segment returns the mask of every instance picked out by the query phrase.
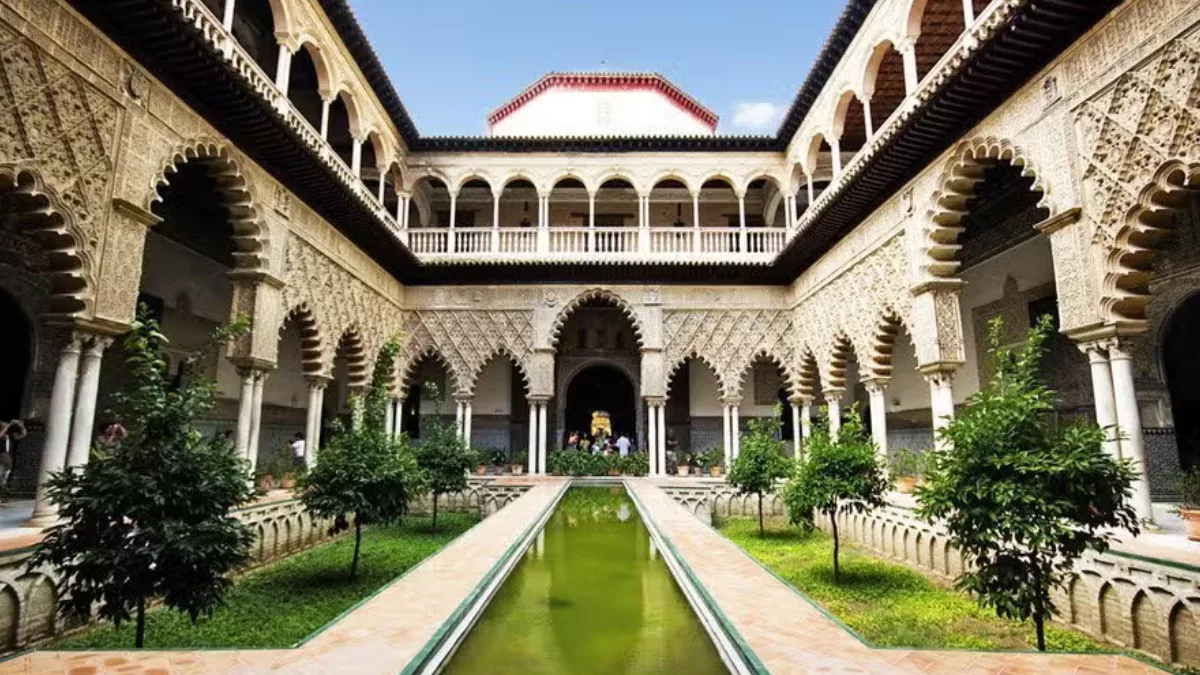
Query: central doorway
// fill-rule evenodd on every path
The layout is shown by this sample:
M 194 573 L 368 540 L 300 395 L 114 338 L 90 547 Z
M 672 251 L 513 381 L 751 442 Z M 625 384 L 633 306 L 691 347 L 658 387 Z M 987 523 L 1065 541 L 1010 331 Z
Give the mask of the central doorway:
M 616 436 L 623 434 L 634 440 L 637 436 L 637 422 L 634 386 L 631 380 L 617 367 L 607 364 L 594 364 L 577 372 L 567 386 L 565 408 L 565 435 L 578 431 L 593 436 L 598 428 L 608 427 L 609 435 Z

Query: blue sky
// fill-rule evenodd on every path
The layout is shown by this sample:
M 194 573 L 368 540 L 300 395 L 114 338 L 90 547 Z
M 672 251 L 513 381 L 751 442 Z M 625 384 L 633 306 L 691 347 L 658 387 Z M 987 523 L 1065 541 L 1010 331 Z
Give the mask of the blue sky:
M 486 114 L 549 71 L 655 71 L 663 74 L 720 116 L 720 134 L 773 133 L 843 8 L 844 0 L 761 0 L 748 4 L 702 0 L 573 0 L 349 0 L 402 99 L 423 135 L 485 135 Z

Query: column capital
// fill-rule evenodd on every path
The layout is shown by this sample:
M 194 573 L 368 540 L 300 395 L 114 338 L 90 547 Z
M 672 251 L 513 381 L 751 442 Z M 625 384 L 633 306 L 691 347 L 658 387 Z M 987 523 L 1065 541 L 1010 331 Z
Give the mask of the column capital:
M 921 373 L 930 385 L 941 388 L 948 388 L 952 386 L 955 374 L 954 370 L 929 370 Z
M 652 396 L 643 397 L 646 404 L 655 407 L 666 406 L 666 397 Z
M 738 396 L 729 396 L 720 398 L 720 402 L 725 405 L 732 406 L 739 406 L 743 399 L 742 397 Z
M 882 394 L 886 389 L 890 383 L 890 378 L 880 377 L 870 378 L 863 381 L 864 386 L 868 393 L 873 394 Z
M 104 336 L 92 335 L 88 343 L 87 350 L 87 355 L 100 355 L 115 342 L 115 338 L 108 336 Z
M 329 376 L 325 375 L 311 374 L 313 375 L 305 375 L 305 379 L 310 388 L 320 389 L 324 389 L 332 382 L 333 378 Z
M 551 396 L 535 395 L 531 395 L 527 397 L 528 402 L 532 405 L 544 405 L 548 403 L 552 398 Z
M 788 397 L 789 403 L 799 406 L 811 405 L 813 401 L 812 395 L 794 394 Z
M 952 278 L 935 278 L 922 281 L 914 286 L 910 288 L 910 293 L 915 296 L 927 293 L 934 293 L 959 292 L 965 286 L 965 282 L 961 280 Z
M 470 394 L 455 394 L 451 397 L 459 404 L 468 405 L 472 404 L 474 396 Z

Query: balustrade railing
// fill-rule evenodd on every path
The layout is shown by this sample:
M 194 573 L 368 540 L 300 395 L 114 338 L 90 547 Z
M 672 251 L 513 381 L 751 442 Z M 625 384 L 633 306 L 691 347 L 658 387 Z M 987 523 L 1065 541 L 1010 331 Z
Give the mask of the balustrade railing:
M 769 262 L 785 245 L 787 234 L 786 228 L 739 228 L 735 227 L 693 228 L 662 227 L 658 228 L 552 226 L 548 228 L 525 227 L 521 228 L 460 227 L 456 228 L 414 228 L 406 231 L 410 248 L 417 256 L 438 258 L 470 256 L 476 259 L 493 257 L 498 260 L 518 258 L 531 260 L 591 257 L 677 260 L 681 262 L 698 259 L 727 259 L 731 256 L 744 256 L 753 262 Z

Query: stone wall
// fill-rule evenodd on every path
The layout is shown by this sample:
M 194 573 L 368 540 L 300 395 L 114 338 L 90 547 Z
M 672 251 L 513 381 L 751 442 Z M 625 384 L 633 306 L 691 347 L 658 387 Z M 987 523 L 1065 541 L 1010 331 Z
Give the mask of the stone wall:
M 1139 651 L 1165 662 L 1200 668 L 1200 568 L 1110 551 L 1104 554 L 1087 553 L 1076 567 L 1077 577 L 1054 597 L 1059 613 L 1057 621 L 1098 639 L 1123 648 Z M 942 529 L 915 517 L 908 509 L 889 507 L 867 514 L 844 514 L 838 517 L 841 537 L 882 557 L 906 565 L 927 576 L 943 581 L 955 579 L 968 565 Z M 733 489 L 722 483 L 697 483 L 693 485 L 663 487 L 668 494 L 707 523 L 713 518 L 757 514 L 755 497 L 736 495 Z M 786 515 L 786 507 L 773 494 L 764 500 L 765 514 Z M 828 530 L 828 519 L 817 525 Z
M 77 627 L 64 624 L 56 611 L 59 595 L 56 576 L 50 569 L 26 570 L 26 563 L 33 547 L 0 552 L 0 654 L 39 643 Z M 297 499 L 284 498 L 247 507 L 238 511 L 238 517 L 256 533 L 249 568 L 253 569 L 329 541 L 328 521 L 312 518 Z M 486 517 L 507 505 L 529 489 L 529 485 L 501 484 L 493 480 L 472 480 L 466 492 L 443 496 L 439 503 L 440 512 L 474 512 Z M 420 514 L 428 513 L 430 501 L 426 496 L 412 505 L 413 513 Z

